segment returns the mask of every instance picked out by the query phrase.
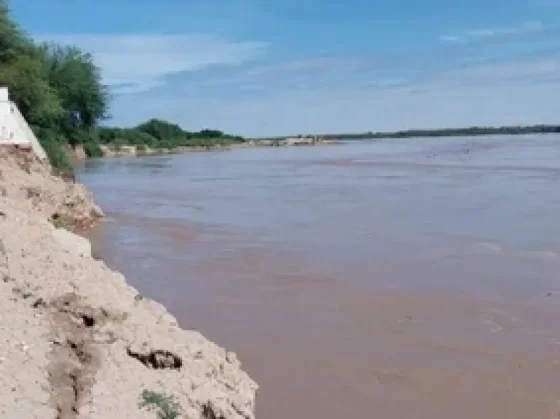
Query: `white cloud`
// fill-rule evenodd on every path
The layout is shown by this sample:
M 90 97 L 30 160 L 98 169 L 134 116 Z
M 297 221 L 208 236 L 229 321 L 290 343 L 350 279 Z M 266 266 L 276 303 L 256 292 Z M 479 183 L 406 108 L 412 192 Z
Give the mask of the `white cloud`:
M 477 87 L 484 87 L 500 85 L 507 83 L 517 82 L 525 85 L 530 82 L 534 82 L 546 79 L 557 78 L 560 82 L 560 53 L 553 53 L 546 56 L 528 59 L 511 60 L 492 62 L 471 67 L 446 72 L 443 80 L 438 74 L 437 78 L 439 82 L 453 83 L 460 88 L 466 88 L 470 86 Z
M 386 74 L 378 78 L 383 82 L 388 81 L 392 83 L 397 78 L 392 67 L 387 71 L 387 63 L 381 63 L 371 57 L 363 56 L 324 56 L 301 58 L 282 61 L 251 63 L 251 65 L 230 69 L 232 71 L 224 71 L 212 76 L 204 77 L 196 82 L 197 87 L 213 87 L 233 85 L 237 86 L 258 83 L 263 87 L 267 86 L 273 89 L 284 89 L 288 86 L 298 85 L 331 83 L 339 78 L 345 81 L 347 75 L 355 76 L 359 73 L 369 73 L 373 72 L 380 73 L 384 70 Z
M 547 28 L 545 24 L 539 21 L 526 21 L 516 26 L 506 27 L 502 27 L 482 28 L 469 30 L 462 34 L 458 35 L 448 35 L 440 37 L 441 41 L 454 43 L 477 39 L 485 39 L 506 36 L 525 35 L 534 34 L 545 31 Z
M 455 70 L 443 71 L 412 82 L 353 84 L 350 80 L 347 85 L 335 87 L 329 85 L 287 89 L 272 93 L 265 91 L 255 95 L 238 93 L 231 97 L 204 95 L 197 97 L 164 96 L 152 97 L 141 107 L 135 106 L 131 98 L 123 97 L 116 105 L 115 118 L 118 123 L 133 124 L 154 116 L 173 120 L 191 129 L 214 127 L 245 135 L 265 135 L 334 132 L 356 132 L 374 130 L 392 130 L 412 128 L 454 127 L 476 125 L 492 125 L 557 123 L 560 85 L 560 53 L 546 56 L 491 63 Z
M 462 43 L 466 41 L 466 39 L 465 38 L 461 36 L 451 35 L 445 35 L 440 37 L 440 40 L 451 43 Z
M 129 93 L 146 91 L 158 86 L 167 75 L 179 72 L 199 70 L 212 65 L 237 65 L 254 58 L 265 50 L 267 44 L 260 42 L 233 42 L 206 35 L 169 35 L 151 34 L 111 35 L 77 34 L 39 34 L 36 38 L 68 45 L 76 45 L 93 54 L 97 63 L 102 69 L 106 84 L 114 86 L 117 93 Z
M 116 124 L 133 125 L 149 118 L 158 117 L 179 123 L 189 129 L 216 128 L 244 135 L 262 135 L 381 130 L 454 126 L 553 123 L 558 121 L 560 81 L 560 52 L 511 60 L 498 60 L 465 66 L 467 62 L 479 62 L 486 57 L 501 57 L 502 40 L 518 42 L 518 36 L 543 32 L 548 29 L 540 22 L 526 22 L 515 27 L 478 29 L 440 38 L 445 42 L 466 45 L 450 48 L 442 46 L 436 50 L 411 52 L 405 56 L 390 54 L 383 56 L 335 56 L 301 57 L 282 62 L 250 62 L 266 50 L 267 45 L 259 42 L 231 42 L 210 36 L 190 35 L 102 35 L 43 35 L 41 39 L 77 45 L 94 53 L 114 91 L 133 94 L 116 95 L 111 111 Z M 493 52 L 490 42 L 473 42 L 494 39 L 500 40 Z M 192 72 L 186 77 L 166 77 L 181 72 Z M 166 89 L 153 88 L 166 83 Z

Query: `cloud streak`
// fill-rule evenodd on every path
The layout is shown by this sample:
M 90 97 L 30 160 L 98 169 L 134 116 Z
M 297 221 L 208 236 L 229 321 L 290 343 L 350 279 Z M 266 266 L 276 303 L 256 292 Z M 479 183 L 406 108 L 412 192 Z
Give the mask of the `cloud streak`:
M 234 42 L 207 35 L 171 35 L 149 34 L 109 35 L 74 34 L 65 35 L 54 34 L 39 34 L 36 38 L 48 42 L 54 42 L 66 45 L 76 45 L 92 54 L 103 72 L 105 82 L 114 88 L 114 93 L 137 93 L 150 90 L 163 84 L 167 76 L 181 72 L 198 71 L 210 66 L 221 65 L 234 66 L 251 60 L 263 54 L 267 47 L 267 43 L 251 41 Z
M 119 122 L 134 124 L 148 117 L 156 116 L 177 121 L 192 129 L 198 129 L 211 126 L 246 135 L 266 135 L 379 130 L 383 131 L 412 128 L 455 127 L 459 126 L 552 123 L 558 122 L 556 93 L 560 88 L 560 50 L 545 55 L 486 62 L 466 67 L 428 72 L 408 80 L 379 78 L 373 73 L 368 77 L 357 77 L 356 73 L 364 69 L 359 66 L 348 66 L 338 74 L 345 83 L 322 83 L 317 81 L 325 78 L 312 63 L 287 62 L 280 66 L 284 72 L 269 66 L 256 68 L 250 73 L 263 75 L 262 80 L 251 77 L 223 80 L 215 92 L 207 87 L 200 91 L 185 91 L 178 95 L 152 96 L 146 106 L 131 113 L 133 99 L 123 96 L 115 108 L 119 110 L 115 115 Z M 299 84 L 285 82 L 298 74 L 306 82 Z M 318 66 L 327 74 L 336 60 L 331 57 L 331 66 Z M 309 71 L 313 71 L 313 77 L 302 77 Z M 258 82 L 258 89 L 248 92 Z M 339 57 L 343 64 L 346 57 Z
M 115 95 L 111 113 L 115 124 L 134 125 L 148 118 L 156 117 L 176 122 L 188 129 L 214 128 L 249 136 L 420 128 L 543 123 L 557 123 L 557 93 L 560 89 L 560 40 L 549 27 L 538 21 L 528 21 L 515 26 L 471 29 L 441 38 L 441 43 L 434 40 L 432 47 L 401 52 L 380 52 L 285 55 L 278 56 L 271 45 L 256 41 L 235 41 L 207 35 L 42 35 L 40 39 L 76 45 L 93 53 Z
M 450 35 L 444 35 L 440 37 L 441 42 L 442 41 L 452 43 L 463 43 L 467 40 L 466 39 L 464 36 Z
M 512 36 L 520 36 L 541 33 L 548 29 L 545 24 L 539 21 L 526 21 L 517 26 L 484 28 L 472 29 L 460 34 L 450 35 L 444 35 L 440 37 L 441 41 L 452 43 L 462 43 L 470 41 Z

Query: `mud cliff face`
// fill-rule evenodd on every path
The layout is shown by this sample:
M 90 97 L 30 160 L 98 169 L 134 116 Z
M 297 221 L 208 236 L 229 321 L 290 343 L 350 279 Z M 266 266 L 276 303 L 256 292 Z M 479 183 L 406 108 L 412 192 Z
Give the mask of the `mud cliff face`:
M 53 220 L 57 225 L 63 225 L 75 230 L 86 230 L 102 217 L 103 213 L 100 208 L 96 206 L 90 193 L 82 185 L 71 183 L 50 175 L 50 167 L 45 163 L 39 162 L 31 153 L 4 150 L 0 150 L 0 195 L 4 206 L 17 208 L 29 213 L 33 219 Z
M 85 188 L 50 176 L 48 168 L 29 156 L 1 153 L 0 162 L 0 418 L 105 419 L 109 417 L 142 419 L 147 418 L 254 418 L 256 385 L 241 368 L 236 356 L 215 345 L 196 332 L 182 330 L 164 307 L 143 297 L 125 282 L 125 278 L 91 257 L 79 238 L 57 232 L 55 224 L 82 230 L 95 222 L 102 214 Z

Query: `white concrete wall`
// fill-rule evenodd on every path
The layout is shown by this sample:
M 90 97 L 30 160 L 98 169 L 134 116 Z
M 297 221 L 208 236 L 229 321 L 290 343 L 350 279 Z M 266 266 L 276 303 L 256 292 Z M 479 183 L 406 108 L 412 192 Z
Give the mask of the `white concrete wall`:
M 46 159 L 47 157 L 45 152 L 41 145 L 15 103 L 9 101 L 9 95 L 7 87 L 0 87 L 0 145 L 14 145 L 31 147 L 37 156 L 41 159 Z
M 9 101 L 0 100 L 0 144 L 12 144 L 15 140 L 15 129 L 12 116 L 11 115 L 11 105 Z M 1 97 L 1 91 L 0 94 Z

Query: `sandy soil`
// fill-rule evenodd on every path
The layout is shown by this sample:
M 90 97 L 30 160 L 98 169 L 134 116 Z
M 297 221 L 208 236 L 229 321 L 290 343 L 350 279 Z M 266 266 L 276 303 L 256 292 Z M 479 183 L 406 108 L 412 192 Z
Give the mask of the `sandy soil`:
M 256 385 L 241 368 L 236 355 L 217 346 L 197 332 L 182 330 L 163 306 L 144 297 L 128 285 L 121 274 L 112 271 L 102 262 L 92 258 L 83 239 L 70 233 L 58 234 L 56 227 L 84 231 L 103 215 L 85 188 L 51 176 L 48 168 L 29 155 L 4 153 L 0 157 L 0 337 L 0 416 L 7 419 L 26 418 L 89 419 L 113 417 L 128 418 L 154 418 L 158 412 L 138 407 L 144 390 L 172 397 L 178 404 L 176 410 L 185 418 L 254 418 Z

